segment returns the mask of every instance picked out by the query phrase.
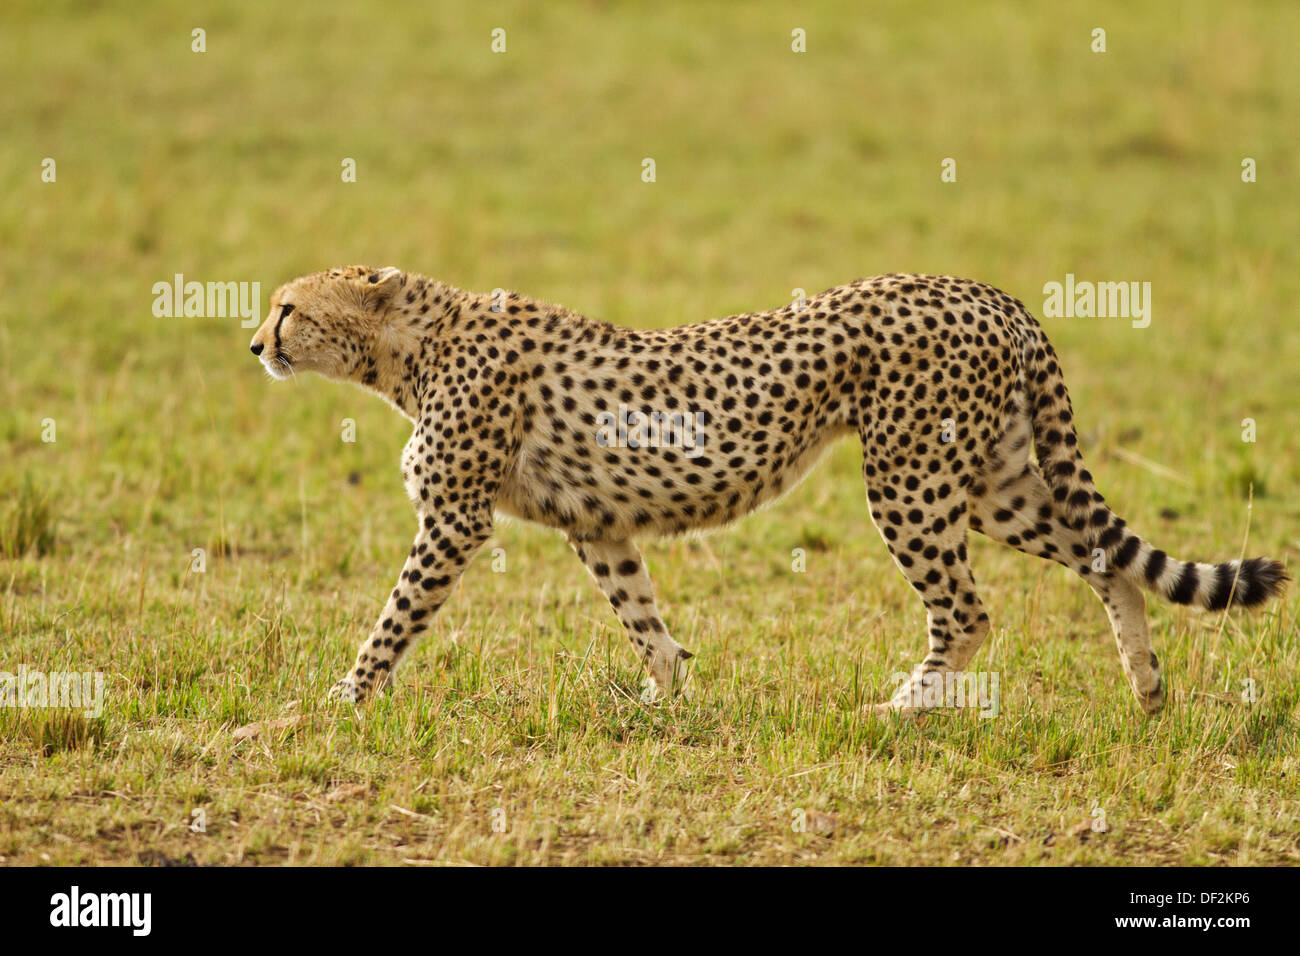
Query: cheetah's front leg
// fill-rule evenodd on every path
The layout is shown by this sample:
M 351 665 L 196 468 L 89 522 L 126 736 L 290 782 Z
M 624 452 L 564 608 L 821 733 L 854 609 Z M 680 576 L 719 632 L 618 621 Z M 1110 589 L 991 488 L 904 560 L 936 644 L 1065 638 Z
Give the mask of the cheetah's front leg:
M 570 538 L 569 542 L 603 591 L 624 625 L 633 648 L 649 675 L 645 698 L 652 701 L 663 694 L 676 694 L 685 692 L 688 674 L 685 663 L 692 655 L 678 644 L 669 634 L 658 612 L 651 580 L 638 550 L 632 541 L 580 541 Z
M 463 506 L 422 516 L 422 523 L 397 584 L 371 634 L 360 648 L 353 668 L 332 689 L 330 697 L 360 702 L 390 684 L 394 668 L 408 648 L 428 626 L 431 617 L 442 605 L 465 569 L 492 531 L 490 507 Z

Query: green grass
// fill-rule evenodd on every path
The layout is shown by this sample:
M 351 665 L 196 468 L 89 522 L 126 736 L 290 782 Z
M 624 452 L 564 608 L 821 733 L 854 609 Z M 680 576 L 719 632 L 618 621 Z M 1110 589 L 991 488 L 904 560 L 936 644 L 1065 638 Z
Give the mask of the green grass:
M 497 528 L 506 570 L 481 557 L 400 674 L 397 693 L 361 710 L 324 704 L 398 573 L 414 525 L 397 470 L 405 423 L 364 392 L 314 379 L 273 387 L 250 356 L 237 319 L 155 319 L 151 286 L 172 276 L 263 284 L 341 263 L 397 264 L 471 289 L 514 288 L 615 322 L 657 327 L 774 305 L 860 276 L 897 270 L 964 274 L 996 284 L 1041 311 L 1043 283 L 1064 278 L 1152 282 L 1151 328 L 1116 319 L 1043 319 L 1064 363 L 1090 467 L 1115 510 L 1172 555 L 1224 559 L 1246 550 L 1294 562 L 1300 543 L 1300 428 L 1295 108 L 1300 92 L 1294 3 L 1107 3 L 1083 13 L 1014 3 L 923 8 L 901 2 L 794 12 L 784 5 L 703 3 L 675 12 L 629 4 L 451 6 L 278 4 L 196 13 L 183 4 L 8 3 L 0 15 L 0 289 L 0 669 L 101 670 L 107 682 L 103 715 L 0 707 L 0 861 L 7 863 L 972 863 L 1251 864 L 1300 862 L 1299 607 L 1294 596 L 1254 616 L 1201 615 L 1151 601 L 1151 627 L 1173 697 L 1160 717 L 1142 717 L 1123 680 L 1102 607 L 1076 578 L 975 537 L 972 558 L 994 629 L 974 666 L 1000 674 L 1002 701 L 995 720 L 960 711 L 880 721 L 867 710 L 922 653 L 923 612 L 869 524 L 855 448 L 845 443 L 792 495 L 732 529 L 706 538 L 643 543 L 669 625 L 694 657 L 696 699 L 656 709 L 638 703 L 639 677 L 613 615 L 557 534 L 517 523 Z M 234 736 L 246 723 L 296 716 L 253 739 Z M 1089 52 L 1092 28 L 1107 29 L 1108 53 Z M 192 28 L 206 28 L 208 53 L 189 52 Z M 792 28 L 807 30 L 808 53 L 789 52 Z M 944 157 L 957 159 L 958 182 L 939 182 Z M 1258 183 L 1240 181 L 1244 156 L 1258 161 Z M 508 53 L 488 50 L 496 26 L 507 29 Z M 357 159 L 357 183 L 339 181 L 344 157 Z M 657 182 L 640 181 L 642 158 L 656 159 Z M 40 181 L 43 158 L 57 160 L 57 182 Z M 791 572 L 793 548 L 807 550 L 807 572 Z M 340 441 L 343 418 L 356 421 L 356 443 Z M 1255 419 L 1258 441 L 1242 442 L 1242 419 Z

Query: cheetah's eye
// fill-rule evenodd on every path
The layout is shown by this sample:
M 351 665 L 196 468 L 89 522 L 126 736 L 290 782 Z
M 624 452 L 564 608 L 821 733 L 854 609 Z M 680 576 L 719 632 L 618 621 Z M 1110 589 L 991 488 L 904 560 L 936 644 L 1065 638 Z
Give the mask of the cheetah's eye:
M 288 316 L 293 312 L 294 308 L 293 304 L 284 304 L 282 307 L 281 318 L 284 318 Z

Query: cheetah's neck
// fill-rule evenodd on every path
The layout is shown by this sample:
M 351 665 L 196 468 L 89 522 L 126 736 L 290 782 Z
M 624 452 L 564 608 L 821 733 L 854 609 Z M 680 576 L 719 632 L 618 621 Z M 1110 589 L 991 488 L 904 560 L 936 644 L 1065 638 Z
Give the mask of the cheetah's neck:
M 458 316 L 467 293 L 422 277 L 412 277 L 413 282 L 399 290 L 397 302 L 381 323 L 371 330 L 348 369 L 347 379 L 380 396 L 413 422 L 420 419 L 423 396 L 428 383 L 429 359 L 448 324 Z

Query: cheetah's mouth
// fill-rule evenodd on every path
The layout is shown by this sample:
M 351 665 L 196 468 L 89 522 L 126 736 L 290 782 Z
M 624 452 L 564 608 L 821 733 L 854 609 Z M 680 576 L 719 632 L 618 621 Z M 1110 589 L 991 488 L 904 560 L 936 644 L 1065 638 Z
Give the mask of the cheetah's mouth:
M 281 349 L 273 356 L 264 354 L 259 357 L 264 368 L 271 377 L 277 380 L 283 380 L 295 375 L 291 357 Z

